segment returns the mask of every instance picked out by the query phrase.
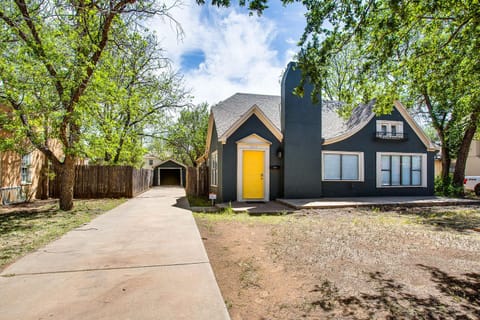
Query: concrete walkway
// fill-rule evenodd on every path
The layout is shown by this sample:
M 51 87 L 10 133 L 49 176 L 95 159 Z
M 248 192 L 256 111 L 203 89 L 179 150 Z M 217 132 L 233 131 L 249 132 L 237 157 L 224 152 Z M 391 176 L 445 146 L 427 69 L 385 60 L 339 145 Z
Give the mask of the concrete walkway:
M 242 212 L 246 212 L 253 215 L 258 214 L 274 214 L 291 213 L 293 212 L 292 207 L 289 206 L 276 201 L 260 202 L 240 202 L 234 201 L 236 202 L 216 204 L 219 209 L 231 208 L 234 212 L 238 213 Z
M 182 188 L 154 188 L 97 218 L 90 223 L 74 230 L 43 248 L 21 259 L 4 270 L 0 275 L 0 319 L 143 319 L 230 319 L 214 276 L 199 233 L 191 212 L 177 207 L 177 199 L 185 195 Z
M 432 196 L 415 197 L 413 196 L 400 196 L 396 197 L 382 196 L 377 197 L 360 197 L 338 198 L 303 199 L 277 199 L 277 201 L 292 208 L 299 210 L 302 209 L 321 209 L 336 208 L 359 207 L 374 207 L 387 206 L 410 207 L 442 206 L 473 205 L 480 205 L 480 201 L 471 199 L 460 199 Z

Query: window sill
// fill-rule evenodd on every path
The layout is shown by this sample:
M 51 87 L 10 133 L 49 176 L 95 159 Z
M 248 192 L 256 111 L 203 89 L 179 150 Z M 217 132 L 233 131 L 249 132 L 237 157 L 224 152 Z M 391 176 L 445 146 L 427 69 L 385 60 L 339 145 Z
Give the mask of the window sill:
M 363 184 L 364 180 L 329 180 L 323 179 L 322 182 L 362 182 Z
M 385 189 L 394 188 L 427 188 L 427 186 L 421 185 L 399 185 L 397 186 L 377 186 L 377 188 L 387 188 Z

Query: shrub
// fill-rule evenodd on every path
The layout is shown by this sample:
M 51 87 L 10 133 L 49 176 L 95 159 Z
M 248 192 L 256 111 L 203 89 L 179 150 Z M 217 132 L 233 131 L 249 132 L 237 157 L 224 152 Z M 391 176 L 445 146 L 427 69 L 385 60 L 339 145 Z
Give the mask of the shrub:
M 453 183 L 452 175 L 449 175 L 447 179 L 443 180 L 440 176 L 435 177 L 434 187 L 435 193 L 435 194 L 440 196 L 455 197 L 463 197 L 464 195 L 464 190 L 463 186 L 454 186 Z

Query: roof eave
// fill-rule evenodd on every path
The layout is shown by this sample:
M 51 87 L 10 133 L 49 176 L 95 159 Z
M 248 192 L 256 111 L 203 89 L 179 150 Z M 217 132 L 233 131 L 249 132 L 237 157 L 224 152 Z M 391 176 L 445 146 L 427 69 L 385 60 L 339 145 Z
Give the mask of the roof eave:
M 280 143 L 283 139 L 283 134 L 264 113 L 255 103 L 250 109 L 246 112 L 232 125 L 230 127 L 222 136 L 220 136 L 218 140 L 223 144 L 225 144 L 230 136 L 244 123 L 254 114 L 259 118 L 259 119 L 276 138 Z
M 423 130 L 416 122 L 408 112 L 401 102 L 395 99 L 394 104 L 394 105 L 397 110 L 407 122 L 414 131 L 418 137 L 420 139 L 427 149 L 427 151 L 431 151 L 433 152 L 438 150 L 433 144 Z

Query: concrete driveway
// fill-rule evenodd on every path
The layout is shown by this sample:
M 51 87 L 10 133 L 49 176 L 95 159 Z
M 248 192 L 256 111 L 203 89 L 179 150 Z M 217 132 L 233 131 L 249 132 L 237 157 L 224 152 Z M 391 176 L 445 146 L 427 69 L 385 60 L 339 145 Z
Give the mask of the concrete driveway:
M 0 275 L 0 319 L 174 319 L 230 319 L 214 276 L 199 233 L 191 212 L 176 206 L 177 200 L 184 195 L 184 190 L 179 188 L 154 188 L 97 218 L 90 223 L 74 230 L 43 248 L 21 259 L 4 270 Z

